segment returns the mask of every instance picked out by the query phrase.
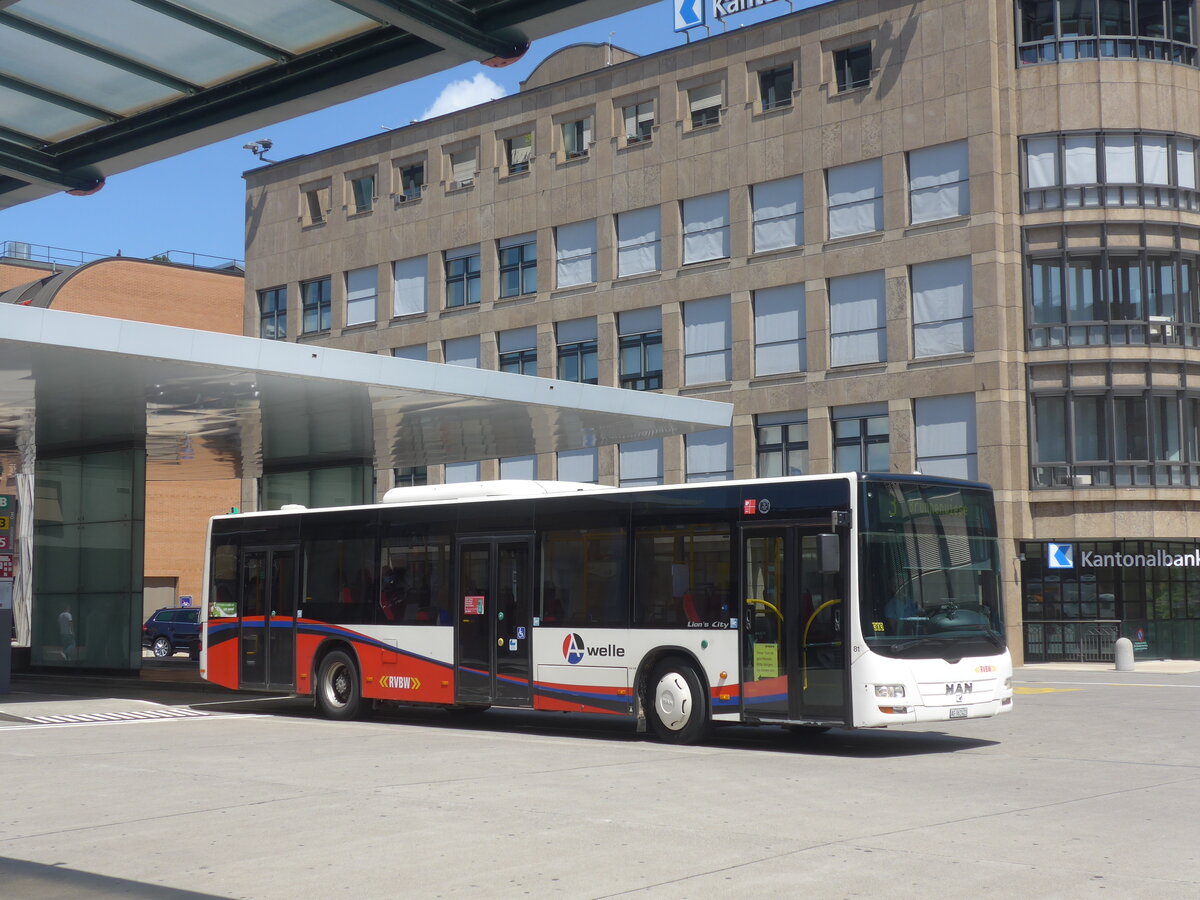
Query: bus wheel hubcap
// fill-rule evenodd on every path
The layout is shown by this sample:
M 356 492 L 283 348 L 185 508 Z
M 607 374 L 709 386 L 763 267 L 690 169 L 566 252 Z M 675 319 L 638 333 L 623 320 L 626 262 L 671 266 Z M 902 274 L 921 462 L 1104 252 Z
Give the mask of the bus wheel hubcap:
M 655 708 L 662 723 L 670 730 L 677 731 L 685 727 L 690 719 L 693 705 L 690 689 L 682 675 L 672 672 L 663 676 L 656 687 L 655 694 Z

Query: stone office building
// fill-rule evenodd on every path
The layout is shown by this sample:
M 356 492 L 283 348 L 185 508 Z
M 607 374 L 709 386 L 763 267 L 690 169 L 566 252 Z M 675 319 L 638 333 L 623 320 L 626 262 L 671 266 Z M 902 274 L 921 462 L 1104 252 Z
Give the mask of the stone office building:
M 904 0 L 838 0 L 643 57 L 604 45 L 573 45 L 547 58 L 511 97 L 248 172 L 247 333 L 288 340 L 733 402 L 731 430 L 535 458 L 499 459 L 376 474 L 376 491 L 398 481 L 537 476 L 630 485 L 860 469 L 945 474 L 989 481 L 998 493 L 1011 645 L 1017 659 L 1075 658 L 1108 651 L 1119 632 L 1136 639 L 1143 655 L 1200 657 L 1200 567 L 1193 565 L 1200 496 L 1200 193 L 1197 189 L 1200 100 L 1195 0 Z M 312 473 L 275 481 L 264 503 L 321 497 Z M 370 459 L 330 466 L 327 483 L 369 484 Z

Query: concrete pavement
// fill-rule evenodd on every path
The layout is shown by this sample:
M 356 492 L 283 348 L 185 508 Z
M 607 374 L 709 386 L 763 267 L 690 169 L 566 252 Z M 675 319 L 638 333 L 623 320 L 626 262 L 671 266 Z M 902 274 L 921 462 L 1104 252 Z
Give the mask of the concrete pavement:
M 495 711 L 466 720 L 433 710 L 393 712 L 365 722 L 335 723 L 316 719 L 303 701 L 219 696 L 178 687 L 159 695 L 157 705 L 93 688 L 76 696 L 18 675 L 13 695 L 0 698 L 0 894 L 22 898 L 97 897 L 822 897 L 1195 897 L 1200 895 L 1200 856 L 1193 841 L 1200 799 L 1200 672 L 1026 667 L 1017 671 L 1017 710 L 1002 718 L 928 729 L 832 733 L 805 743 L 774 729 L 727 728 L 702 747 L 656 745 L 609 719 Z

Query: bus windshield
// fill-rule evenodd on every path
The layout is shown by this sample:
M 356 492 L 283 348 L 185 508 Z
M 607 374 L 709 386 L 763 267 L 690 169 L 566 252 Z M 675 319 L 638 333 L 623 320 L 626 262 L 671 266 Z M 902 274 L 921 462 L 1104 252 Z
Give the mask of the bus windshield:
M 1002 653 L 1005 647 L 995 518 L 991 495 L 987 490 L 950 484 L 871 480 L 862 482 L 861 622 L 865 640 L 874 652 L 891 657 L 952 659 Z

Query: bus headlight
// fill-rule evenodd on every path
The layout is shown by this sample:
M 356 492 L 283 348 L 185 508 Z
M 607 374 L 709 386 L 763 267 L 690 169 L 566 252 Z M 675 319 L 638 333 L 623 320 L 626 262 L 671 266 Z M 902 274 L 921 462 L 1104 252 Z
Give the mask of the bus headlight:
M 903 685 L 881 685 L 875 685 L 875 696 L 878 698 L 905 698 L 905 689 Z

